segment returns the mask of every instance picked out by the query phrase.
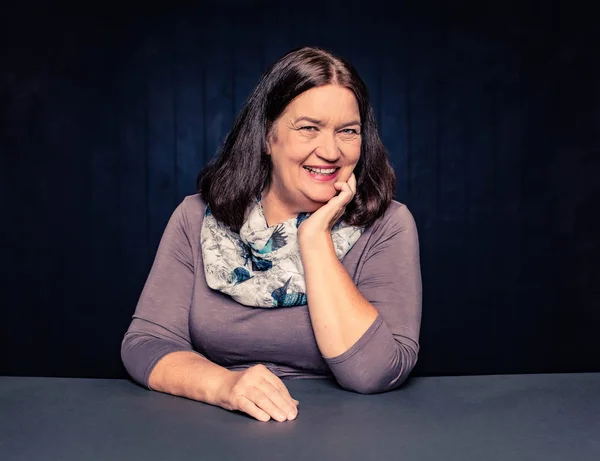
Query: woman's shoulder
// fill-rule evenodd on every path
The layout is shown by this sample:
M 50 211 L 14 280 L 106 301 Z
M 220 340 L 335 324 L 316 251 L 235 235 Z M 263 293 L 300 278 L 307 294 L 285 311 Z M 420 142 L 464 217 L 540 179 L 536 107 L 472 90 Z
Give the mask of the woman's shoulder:
M 395 200 L 392 200 L 388 206 L 383 216 L 379 220 L 383 223 L 401 225 L 414 224 L 414 218 L 411 212 L 406 204 Z
M 404 231 L 416 231 L 416 224 L 413 216 L 407 205 L 401 202 L 392 199 L 383 215 L 375 221 L 371 227 L 371 232 L 376 235 L 380 236 L 384 236 Z
M 206 204 L 199 194 L 193 194 L 185 197 L 179 206 L 182 212 L 194 214 L 198 214 L 204 215 L 206 208 Z
M 190 231 L 194 233 L 201 227 L 206 208 L 206 204 L 202 199 L 199 194 L 195 194 L 184 197 L 173 213 L 173 218 L 178 222 L 185 227 L 186 231 Z

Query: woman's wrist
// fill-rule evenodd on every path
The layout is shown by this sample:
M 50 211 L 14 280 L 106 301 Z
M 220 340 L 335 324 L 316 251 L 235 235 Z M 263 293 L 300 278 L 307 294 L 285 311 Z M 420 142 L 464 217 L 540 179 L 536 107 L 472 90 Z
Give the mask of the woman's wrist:
M 231 403 L 231 390 L 232 386 L 235 381 L 235 376 L 240 372 L 235 372 L 225 368 L 212 378 L 212 382 L 210 388 L 210 395 L 207 395 L 207 403 L 228 409 L 230 409 Z
M 331 237 L 331 233 L 328 229 L 324 231 L 307 233 L 298 238 L 298 242 L 300 250 L 300 254 L 303 261 L 313 255 L 322 255 L 329 251 L 334 251 L 333 242 Z
M 309 227 L 303 228 L 304 222 L 298 230 L 297 236 L 299 245 L 310 242 L 314 240 L 319 240 L 331 236 L 331 232 L 329 229 L 325 228 L 314 229 Z

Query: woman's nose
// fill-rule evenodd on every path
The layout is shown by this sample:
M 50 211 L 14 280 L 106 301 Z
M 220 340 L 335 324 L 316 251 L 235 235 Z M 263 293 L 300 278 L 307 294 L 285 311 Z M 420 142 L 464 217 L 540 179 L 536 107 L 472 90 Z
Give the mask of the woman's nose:
M 317 149 L 317 155 L 324 160 L 330 162 L 334 162 L 338 160 L 341 154 L 341 153 L 336 141 L 335 136 L 327 135 L 328 136 L 323 136 L 323 140 L 321 144 Z

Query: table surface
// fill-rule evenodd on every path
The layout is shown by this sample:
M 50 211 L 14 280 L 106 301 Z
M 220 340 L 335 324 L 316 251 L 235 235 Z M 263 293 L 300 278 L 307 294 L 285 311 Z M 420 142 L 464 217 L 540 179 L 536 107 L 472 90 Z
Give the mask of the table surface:
M 345 391 L 329 380 L 286 380 L 292 395 L 301 401 L 296 421 L 260 423 L 243 415 L 189 400 L 146 390 L 127 380 L 0 377 L 0 460 L 61 460 L 229 460 L 372 460 L 545 460 L 600 461 L 600 373 L 578 374 L 514 375 L 412 378 L 401 389 L 383 394 L 366 396 Z

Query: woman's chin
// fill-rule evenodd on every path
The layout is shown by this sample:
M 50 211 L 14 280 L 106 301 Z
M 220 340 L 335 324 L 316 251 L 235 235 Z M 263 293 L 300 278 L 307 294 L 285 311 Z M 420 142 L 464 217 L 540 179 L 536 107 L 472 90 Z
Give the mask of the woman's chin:
M 334 197 L 335 193 L 329 194 L 316 194 L 307 196 L 307 200 L 305 206 L 310 209 L 305 210 L 308 212 L 313 212 L 317 210 L 326 204 L 330 200 Z

